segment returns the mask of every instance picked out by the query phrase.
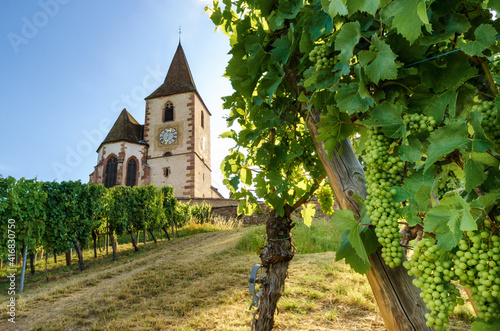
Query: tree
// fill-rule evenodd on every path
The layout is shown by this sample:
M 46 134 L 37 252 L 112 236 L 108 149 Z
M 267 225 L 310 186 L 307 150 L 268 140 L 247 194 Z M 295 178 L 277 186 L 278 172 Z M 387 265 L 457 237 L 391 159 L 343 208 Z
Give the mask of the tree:
M 461 302 L 451 281 L 455 280 L 470 288 L 479 311 L 475 325 L 494 324 L 500 297 L 497 289 L 500 270 L 496 264 L 498 241 L 498 153 L 499 103 L 488 57 L 497 52 L 496 43 L 499 27 L 490 10 L 500 9 L 495 1 L 430 1 L 416 0 L 388 1 L 325 0 L 225 1 L 222 8 L 217 0 L 209 10 L 212 21 L 230 37 L 231 56 L 226 72 L 236 93 L 226 99 L 225 108 L 230 110 L 229 124 L 238 121 L 243 130 L 225 134 L 244 146 L 260 147 L 261 125 L 285 108 L 291 115 L 280 118 L 275 127 L 289 121 L 298 132 L 306 131 L 299 124 L 304 123 L 316 147 L 303 153 L 319 157 L 342 209 L 350 210 L 335 213 L 332 220 L 343 233 L 343 242 L 337 253 L 337 259 L 343 258 L 357 271 L 367 274 L 387 327 L 391 329 L 425 329 L 426 325 L 442 330 L 452 307 Z M 239 180 L 255 187 L 255 194 L 274 185 L 270 180 L 248 179 L 248 172 L 234 170 L 227 183 L 236 190 Z M 413 238 L 424 236 L 411 262 L 405 262 L 404 249 Z M 423 290 L 422 297 L 430 311 L 425 322 L 423 309 L 409 309 L 415 304 L 423 307 L 418 291 L 410 282 Z M 353 138 L 357 143 L 357 152 L 362 158 L 360 164 L 350 144 Z M 412 281 L 401 266 L 402 262 L 417 279 Z M 268 156 L 262 151 L 256 163 Z M 229 166 L 242 169 L 235 160 Z M 389 310 L 382 309 L 389 302 L 394 306 Z M 395 286 L 379 287 L 386 281 Z M 431 266 L 422 272 L 420 264 Z

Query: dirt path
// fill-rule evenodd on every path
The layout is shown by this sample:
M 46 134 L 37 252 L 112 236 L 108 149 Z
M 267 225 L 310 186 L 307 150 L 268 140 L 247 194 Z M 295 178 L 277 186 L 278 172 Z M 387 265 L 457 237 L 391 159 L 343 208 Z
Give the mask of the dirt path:
M 78 308 L 97 301 L 103 297 L 109 288 L 118 288 L 127 281 L 151 268 L 170 263 L 196 264 L 203 263 L 203 257 L 223 251 L 234 246 L 238 240 L 243 234 L 245 230 L 229 231 L 200 234 L 175 243 L 161 243 L 162 247 L 156 251 L 128 262 L 118 262 L 102 270 L 95 272 L 91 270 L 80 275 L 66 279 L 50 289 L 35 289 L 30 292 L 29 290 L 18 299 L 17 313 L 22 316 L 16 318 L 15 325 L 4 320 L 0 325 L 0 330 L 27 330 L 39 328 L 52 321 L 56 321 Z M 72 325 L 67 329 L 73 329 Z

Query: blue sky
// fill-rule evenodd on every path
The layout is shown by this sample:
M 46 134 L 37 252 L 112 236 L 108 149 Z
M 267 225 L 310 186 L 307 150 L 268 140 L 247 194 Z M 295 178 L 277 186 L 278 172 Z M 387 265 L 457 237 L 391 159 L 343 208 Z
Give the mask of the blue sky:
M 221 97 L 233 93 L 229 81 L 222 76 L 228 59 L 229 41 L 221 32 L 214 33 L 215 27 L 203 10 L 212 1 L 200 0 L 110 0 L 104 1 L 86 0 L 4 0 L 0 12 L 0 90 L 1 106 L 0 135 L 0 175 L 5 176 L 35 178 L 45 181 L 58 180 L 81 180 L 86 183 L 97 161 L 97 148 L 122 109 L 126 108 L 140 123 L 144 123 L 145 97 L 157 88 L 164 79 L 179 40 L 178 27 L 182 26 L 182 42 L 198 91 L 211 112 L 213 185 L 225 193 L 219 169 L 221 161 L 231 144 L 217 137 L 226 130 Z

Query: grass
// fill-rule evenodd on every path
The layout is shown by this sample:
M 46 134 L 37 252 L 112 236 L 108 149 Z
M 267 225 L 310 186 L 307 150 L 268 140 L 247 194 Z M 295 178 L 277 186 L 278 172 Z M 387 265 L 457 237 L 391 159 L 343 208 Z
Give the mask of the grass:
M 67 267 L 65 254 L 61 254 L 57 256 L 57 263 L 54 262 L 53 254 L 50 254 L 47 262 L 47 274 L 49 279 L 53 281 L 63 279 L 79 273 L 78 264 L 78 258 L 73 249 L 71 265 Z M 131 240 L 130 235 L 125 235 L 117 237 L 118 247 L 118 258 L 128 261 L 145 254 L 156 247 L 150 235 L 147 235 L 147 243 L 145 246 L 142 232 L 138 239 L 139 252 L 134 252 Z M 197 234 L 219 231 L 224 231 L 233 229 L 239 225 L 238 223 L 233 221 L 229 226 L 218 220 L 213 224 L 209 223 L 201 224 L 189 223 L 177 231 L 175 241 Z M 104 244 L 101 251 L 98 248 L 98 254 L 97 258 L 94 257 L 93 244 L 91 241 L 87 247 L 83 251 L 84 261 L 86 269 L 94 269 L 111 262 L 112 258 L 112 249 L 110 245 L 108 248 L 108 255 Z M 41 259 L 36 258 L 35 267 L 36 273 L 31 276 L 30 271 L 29 258 L 26 268 L 26 272 L 25 287 L 29 286 L 34 287 L 42 286 L 45 282 L 46 277 L 45 272 L 45 258 Z M 6 276 L 9 274 L 7 264 L 4 262 L 4 268 L 0 270 L 0 293 L 6 293 L 9 286 Z M 155 235 L 159 242 L 166 241 L 166 235 L 162 232 L 156 232 Z M 20 279 L 21 264 L 16 265 L 17 273 L 16 279 Z M 100 240 L 104 243 L 104 239 Z
M 169 241 L 161 238 L 156 246 L 150 242 L 135 254 L 131 244 L 125 242 L 119 246 L 119 261 L 112 261 L 110 256 L 103 255 L 94 260 L 91 256 L 86 261 L 87 269 L 80 273 L 76 270 L 78 266 L 67 267 L 55 265 L 50 268 L 51 276 L 49 283 L 45 281 L 43 272 L 39 271 L 33 276 L 28 277 L 25 292 L 17 296 L 19 319 L 15 325 L 21 329 L 44 330 L 78 329 L 86 330 L 248 330 L 255 309 L 248 310 L 252 298 L 248 290 L 248 279 L 251 267 L 260 262 L 256 252 L 264 242 L 264 227 L 241 228 L 231 231 L 213 231 L 228 228 L 221 226 L 191 224 L 179 233 L 187 236 Z M 290 263 L 285 292 L 278 304 L 279 313 L 276 317 L 275 330 L 384 330 L 383 322 L 377 313 L 377 307 L 365 276 L 355 273 L 342 262 L 333 263 L 335 255 L 332 251 L 336 243 L 330 236 L 331 226 L 327 221 L 315 220 L 310 229 L 299 223 L 293 230 L 294 242 L 299 252 Z M 466 330 L 471 324 L 466 310 L 453 315 L 453 330 Z M 0 319 L 0 330 L 5 328 L 4 321 Z M 0 298 L 0 305 L 5 307 L 4 299 Z
M 338 234 L 331 223 L 325 219 L 314 219 L 310 227 L 306 226 L 302 221 L 297 220 L 295 223 L 296 224 L 292 230 L 293 242 L 298 254 L 305 254 L 327 252 L 335 251 L 338 244 Z M 248 232 L 237 245 L 236 249 L 249 253 L 260 253 L 261 250 L 266 241 L 265 230 L 265 226 L 261 225 Z

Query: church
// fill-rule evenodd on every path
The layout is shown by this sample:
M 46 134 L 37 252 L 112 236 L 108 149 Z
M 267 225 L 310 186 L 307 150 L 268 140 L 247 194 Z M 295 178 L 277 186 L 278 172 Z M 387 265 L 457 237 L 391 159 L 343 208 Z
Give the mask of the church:
M 106 187 L 152 185 L 159 187 L 166 186 L 174 186 L 176 197 L 197 198 L 224 198 L 211 184 L 211 174 L 210 113 L 197 90 L 183 49 L 180 41 L 164 81 L 155 91 L 145 98 L 145 120 L 143 126 L 124 108 L 104 140 L 97 149 L 98 157 L 96 166 L 90 176 L 90 183 L 102 184 Z

